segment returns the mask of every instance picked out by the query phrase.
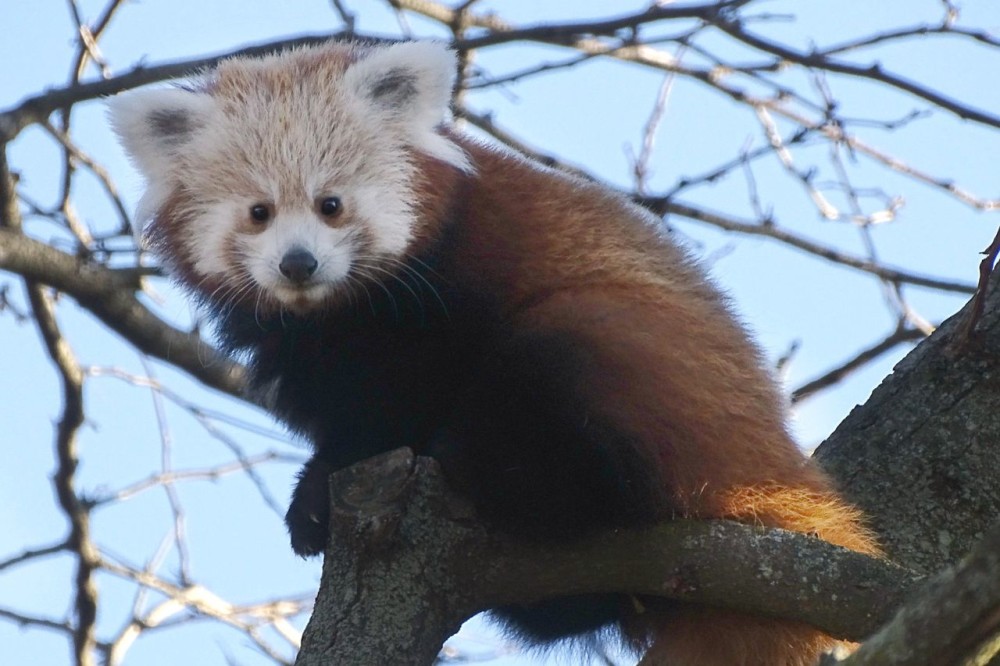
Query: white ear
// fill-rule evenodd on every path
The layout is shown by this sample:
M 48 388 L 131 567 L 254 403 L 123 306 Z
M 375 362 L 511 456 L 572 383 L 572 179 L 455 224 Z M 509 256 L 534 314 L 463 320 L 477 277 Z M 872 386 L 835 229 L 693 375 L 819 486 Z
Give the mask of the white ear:
M 423 127 L 435 127 L 444 119 L 449 106 L 456 70 L 456 55 L 439 42 L 403 42 L 373 49 L 345 72 L 345 83 L 359 95 L 392 116 Z
M 155 182 L 167 177 L 176 156 L 191 140 L 196 131 L 207 124 L 215 110 L 215 104 L 210 95 L 176 88 L 164 89 L 136 90 L 117 95 L 108 101 L 108 113 L 113 128 L 126 152 L 149 182 Z
M 457 60 L 454 53 L 441 43 L 421 41 L 399 43 L 374 48 L 365 54 L 362 59 L 350 66 L 344 74 L 344 83 L 348 90 L 352 90 L 376 116 L 394 123 L 403 128 L 414 146 L 427 154 L 468 172 L 475 170 L 465 152 L 451 140 L 438 132 L 437 127 L 447 118 L 456 74 Z

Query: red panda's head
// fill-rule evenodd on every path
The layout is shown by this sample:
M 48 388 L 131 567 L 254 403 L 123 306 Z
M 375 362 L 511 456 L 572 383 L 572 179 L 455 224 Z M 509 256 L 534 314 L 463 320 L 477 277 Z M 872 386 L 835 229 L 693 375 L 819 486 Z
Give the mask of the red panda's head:
M 455 74 L 455 55 L 438 43 L 414 42 L 380 46 L 333 44 L 293 50 L 259 59 L 227 60 L 193 87 L 131 91 L 110 100 L 110 118 L 121 142 L 148 183 L 137 214 L 140 223 L 149 222 L 148 233 L 155 249 L 181 280 L 218 305 L 248 303 L 258 310 L 304 312 L 326 305 L 356 284 L 381 277 L 398 265 L 421 232 L 419 186 L 429 163 L 467 171 L 471 168 L 463 151 L 438 129 L 446 117 Z

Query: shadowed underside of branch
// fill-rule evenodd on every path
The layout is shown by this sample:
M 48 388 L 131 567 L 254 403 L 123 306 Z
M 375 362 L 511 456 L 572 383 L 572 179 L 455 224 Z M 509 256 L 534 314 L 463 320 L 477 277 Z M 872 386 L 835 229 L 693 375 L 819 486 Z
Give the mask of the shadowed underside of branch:
M 448 490 L 435 463 L 402 449 L 345 469 L 332 476 L 332 538 L 325 557 L 323 578 L 314 613 L 304 636 L 298 664 L 358 663 L 431 664 L 443 642 L 465 619 L 482 610 L 511 603 L 526 603 L 572 594 L 619 592 L 657 596 L 810 622 L 839 637 L 862 639 L 887 620 L 915 579 L 903 569 L 801 534 L 756 528 L 725 521 L 673 521 L 645 531 L 616 531 L 560 547 L 526 544 L 489 529 L 476 516 L 466 501 Z

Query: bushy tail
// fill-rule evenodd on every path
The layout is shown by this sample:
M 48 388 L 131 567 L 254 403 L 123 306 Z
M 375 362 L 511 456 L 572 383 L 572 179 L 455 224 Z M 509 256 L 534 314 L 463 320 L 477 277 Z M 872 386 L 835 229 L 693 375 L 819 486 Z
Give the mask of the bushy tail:
M 757 617 L 720 609 L 684 604 L 674 604 L 641 620 L 643 634 L 654 637 L 651 646 L 641 661 L 641 666 L 814 666 L 822 654 L 838 647 L 852 647 L 803 623 Z M 845 503 L 834 492 L 767 485 L 735 489 L 719 497 L 719 517 L 770 527 L 776 527 L 811 534 L 830 542 L 862 553 L 878 556 L 881 552 L 872 533 L 863 526 L 861 512 Z

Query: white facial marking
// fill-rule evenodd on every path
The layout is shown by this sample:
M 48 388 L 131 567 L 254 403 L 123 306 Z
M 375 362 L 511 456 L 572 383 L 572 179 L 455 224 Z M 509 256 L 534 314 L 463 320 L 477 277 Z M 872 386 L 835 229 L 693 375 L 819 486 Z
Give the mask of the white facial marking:
M 319 303 L 349 286 L 352 263 L 388 267 L 406 253 L 415 236 L 416 216 L 414 151 L 471 172 L 472 168 L 463 150 L 438 129 L 446 121 L 456 69 L 455 55 L 439 43 L 418 42 L 379 46 L 333 44 L 293 50 L 264 58 L 228 60 L 204 80 L 202 91 L 178 90 L 140 91 L 120 96 L 110 106 L 112 121 L 126 149 L 150 184 L 140 204 L 139 219 L 164 214 L 171 216 L 164 224 L 180 247 L 165 247 L 167 261 L 175 266 L 191 265 L 197 275 L 186 277 L 196 289 L 209 282 L 198 277 L 213 277 L 225 283 L 248 274 L 265 295 L 283 304 Z M 283 255 L 299 246 L 317 259 L 317 269 L 305 282 L 293 283 L 278 269 Z M 343 221 L 324 220 L 316 211 L 317 202 L 328 196 L 338 196 L 344 203 Z M 260 231 L 247 226 L 250 208 L 258 203 L 273 207 L 273 216 Z M 385 273 L 369 269 L 368 279 Z
M 194 223 L 190 225 L 190 235 L 187 240 L 189 253 L 195 259 L 194 266 L 199 273 L 207 276 L 214 275 L 225 275 L 232 271 L 227 254 L 227 241 L 230 236 L 234 222 L 247 213 L 231 202 L 217 202 L 192 211 L 196 217 Z
M 413 227 L 415 223 L 412 208 L 406 200 L 382 197 L 380 188 L 376 185 L 358 187 L 354 192 L 353 202 L 357 209 L 357 215 L 363 219 L 374 240 L 372 250 L 393 256 L 400 256 L 404 254 L 413 236 Z
M 309 300 L 319 300 L 342 288 L 349 272 L 355 251 L 350 228 L 332 228 L 318 220 L 311 212 L 303 211 L 295 213 L 278 213 L 268 228 L 261 232 L 247 237 L 242 242 L 249 250 L 246 265 L 249 273 L 260 286 L 277 299 L 284 302 L 305 298 Z M 295 284 L 282 275 L 279 266 L 286 253 L 296 249 L 302 249 L 313 255 L 317 261 L 316 271 L 306 283 Z

